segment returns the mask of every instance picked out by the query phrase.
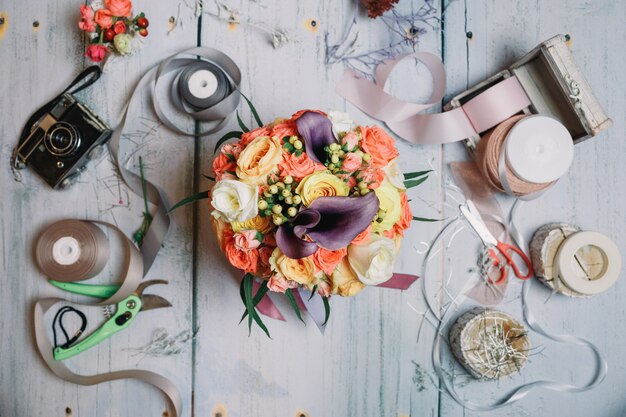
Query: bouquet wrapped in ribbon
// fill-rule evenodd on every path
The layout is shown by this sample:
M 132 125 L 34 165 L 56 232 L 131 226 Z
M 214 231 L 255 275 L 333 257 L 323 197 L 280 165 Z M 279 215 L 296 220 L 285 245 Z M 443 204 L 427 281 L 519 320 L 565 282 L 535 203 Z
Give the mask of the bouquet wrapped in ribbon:
M 148 36 L 149 21 L 143 12 L 133 17 L 131 0 L 96 0 L 88 4 L 80 6 L 80 18 L 78 22 L 78 27 L 88 35 L 90 42 L 84 55 L 94 62 L 100 62 L 104 60 L 108 53 L 113 52 L 123 55 L 131 53 L 136 47 L 133 37 L 136 32 L 143 37 Z
M 250 325 L 253 319 L 266 331 L 255 308 L 269 291 L 285 294 L 300 318 L 298 305 L 303 305 L 297 291 L 303 288 L 322 298 L 327 321 L 329 312 L 328 298 L 332 295 L 353 296 L 369 285 L 381 285 L 392 278 L 394 265 L 404 233 L 413 219 L 405 188 L 418 185 L 427 179 L 428 170 L 405 175 L 399 171 L 397 161 L 398 153 L 393 140 L 381 127 L 356 126 L 345 113 L 332 112 L 328 115 L 320 111 L 299 111 L 289 119 L 278 119 L 268 125 L 262 125 L 253 107 L 253 112 L 260 127 L 250 131 L 240 122 L 243 132 L 231 132 L 218 142 L 218 148 L 226 139 L 239 138 L 239 142 L 223 144 L 213 163 L 216 184 L 204 197 L 210 197 L 211 218 L 219 245 L 231 264 L 245 273 L 241 291 Z M 259 289 L 253 294 L 254 280 Z

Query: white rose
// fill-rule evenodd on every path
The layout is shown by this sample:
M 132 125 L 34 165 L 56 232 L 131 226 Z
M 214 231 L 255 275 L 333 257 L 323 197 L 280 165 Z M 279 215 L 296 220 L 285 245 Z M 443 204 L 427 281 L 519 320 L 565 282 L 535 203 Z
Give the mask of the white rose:
M 380 235 L 372 234 L 370 241 L 368 243 L 356 245 L 349 245 L 347 254 L 349 263 L 352 269 L 362 283 L 368 285 L 377 285 L 387 281 L 392 277 L 397 252 L 394 240 Z
M 258 187 L 254 186 L 235 180 L 222 180 L 217 183 L 212 190 L 212 198 L 211 203 L 214 209 L 212 215 L 217 218 L 230 222 L 236 221 L 243 222 L 255 217 L 258 213 Z
M 386 173 L 385 178 L 394 186 L 400 190 L 406 190 L 404 183 L 404 174 L 400 170 L 398 165 L 397 158 L 391 161 L 390 161 L 388 165 L 383 168 L 383 171 Z
M 346 132 L 351 130 L 355 128 L 356 126 L 351 118 L 349 114 L 339 111 L 331 110 L 328 113 L 328 117 L 332 124 L 332 129 L 334 134 L 337 139 L 340 132 Z

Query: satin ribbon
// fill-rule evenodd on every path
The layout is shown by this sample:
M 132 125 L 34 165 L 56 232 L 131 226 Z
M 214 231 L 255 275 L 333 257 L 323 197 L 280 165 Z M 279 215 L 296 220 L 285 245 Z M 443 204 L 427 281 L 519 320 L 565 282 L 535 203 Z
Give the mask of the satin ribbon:
M 81 375 L 73 372 L 61 361 L 55 361 L 53 354 L 54 347 L 49 339 L 44 319 L 46 313 L 56 304 L 67 300 L 60 298 L 47 298 L 36 301 L 34 311 L 34 325 L 37 347 L 43 360 L 53 373 L 66 381 L 81 385 L 93 385 L 109 381 L 123 379 L 137 379 L 159 388 L 167 397 L 174 417 L 181 417 L 182 407 L 182 402 L 179 391 L 171 381 L 157 373 L 141 370 L 126 370 L 94 375 Z M 144 267 L 142 254 L 119 228 L 109 223 L 98 221 L 90 221 L 108 228 L 120 236 L 124 242 L 124 249 L 123 280 L 119 289 L 109 298 L 98 303 L 73 303 L 78 305 L 89 306 L 99 305 L 103 306 L 115 304 L 123 300 L 136 290 L 142 280 Z M 62 229 L 64 222 L 76 222 L 76 220 L 56 222 L 51 227 Z M 50 276 L 44 265 L 43 263 L 42 268 L 45 275 Z M 65 278 L 64 282 L 80 280 L 79 279 L 69 280 Z M 90 241 L 80 242 L 84 245 L 88 245 Z M 42 238 L 46 238 L 45 232 Z
M 497 125 L 530 105 L 530 101 L 516 77 L 512 76 L 491 87 L 458 108 L 443 113 L 425 114 L 420 113 L 440 103 L 445 94 L 446 86 L 444 66 L 439 57 L 433 54 L 421 52 L 401 55 L 395 59 L 385 61 L 376 68 L 373 82 L 365 78 L 359 78 L 355 72 L 346 70 L 336 87 L 336 92 L 358 108 L 370 116 L 385 123 L 391 130 L 404 139 L 415 144 L 443 144 L 462 140 L 485 131 Z M 397 64 L 406 59 L 416 59 L 423 63 L 431 73 L 433 80 L 433 93 L 426 103 L 420 104 L 407 102 L 396 98 L 384 91 L 385 84 Z
M 140 99 L 142 91 L 147 90 L 155 112 L 159 120 L 172 131 L 189 136 L 204 136 L 218 131 L 228 122 L 228 118 L 235 110 L 240 100 L 239 87 L 241 80 L 241 73 L 236 64 L 226 55 L 216 49 L 197 47 L 175 54 L 164 60 L 151 69 L 141 78 L 124 109 L 121 120 L 112 135 L 109 146 L 114 160 L 124 181 L 133 192 L 139 196 L 143 196 L 143 185 L 140 177 L 126 168 L 126 164 L 130 158 L 131 153 L 125 145 L 127 141 L 121 140 L 130 108 Z M 230 94 L 221 101 L 210 107 L 203 109 L 190 108 L 179 92 L 177 80 L 188 66 L 197 64 L 203 60 L 222 70 L 226 78 L 231 83 Z M 145 275 L 150 268 L 168 232 L 170 220 L 167 214 L 168 201 L 164 193 L 149 181 L 145 181 L 147 200 L 157 208 L 152 222 L 145 235 L 141 249 Z M 165 113 L 159 100 L 154 99 L 159 85 L 163 82 L 162 77 L 173 72 L 177 72 L 169 90 L 173 105 L 182 113 L 196 120 L 209 123 L 204 130 L 198 133 L 187 132 L 177 126 Z
M 324 333 L 325 327 L 324 323 L 325 319 L 325 310 L 322 297 L 311 297 L 311 291 L 300 287 L 298 290 L 293 292 L 296 301 L 300 310 L 307 311 L 322 334 Z M 404 290 L 408 289 L 419 277 L 409 274 L 403 274 L 395 273 L 387 282 L 377 285 L 376 287 Z M 262 314 L 273 319 L 285 321 L 285 318 L 269 296 L 265 296 L 256 306 L 257 310 Z M 261 285 L 255 280 L 253 284 L 253 293 L 256 293 Z
M 431 251 L 446 233 L 447 229 L 459 221 L 458 217 L 446 225 L 435 238 L 426 254 L 423 266 L 422 294 L 427 304 L 428 309 L 438 322 L 433 342 L 432 355 L 432 361 L 434 370 L 446 391 L 458 404 L 465 408 L 475 411 L 491 411 L 514 403 L 524 398 L 535 388 L 541 388 L 561 392 L 570 392 L 574 393 L 588 391 L 599 385 L 604 379 L 608 371 L 608 365 L 598 348 L 592 343 L 586 339 L 570 335 L 556 335 L 543 328 L 537 321 L 530 306 L 528 293 L 531 280 L 524 281 L 522 292 L 522 302 L 524 318 L 528 326 L 536 332 L 556 342 L 586 346 L 595 354 L 597 365 L 596 372 L 593 379 L 587 384 L 583 386 L 578 386 L 547 380 L 540 380 L 521 385 L 503 398 L 490 404 L 484 404 L 465 400 L 459 396 L 453 384 L 449 382 L 441 365 L 441 339 L 445 340 L 441 334 L 444 326 L 448 322 L 449 318 L 461 303 L 467 289 L 472 285 L 468 280 L 459 294 L 444 311 L 440 319 L 437 314 L 438 308 L 432 305 L 426 290 L 426 274 Z M 524 251 L 525 247 L 521 234 L 516 237 L 516 231 L 511 233 L 520 248 Z M 514 210 L 509 220 L 514 221 Z

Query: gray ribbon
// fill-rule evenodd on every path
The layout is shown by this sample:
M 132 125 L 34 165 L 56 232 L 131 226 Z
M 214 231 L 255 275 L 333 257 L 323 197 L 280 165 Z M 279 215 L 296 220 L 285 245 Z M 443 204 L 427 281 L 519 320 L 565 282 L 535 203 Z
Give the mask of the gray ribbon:
M 241 80 L 241 73 L 236 64 L 226 55 L 216 49 L 197 47 L 172 55 L 151 69 L 141 78 L 124 109 L 122 118 L 112 135 L 109 145 L 113 158 L 117 165 L 122 179 L 135 194 L 142 196 L 143 190 L 141 178 L 126 168 L 130 153 L 121 138 L 131 106 L 139 100 L 142 91 L 147 88 L 155 112 L 159 120 L 172 131 L 189 136 L 205 136 L 220 130 L 227 122 L 239 103 L 240 95 L 238 90 Z M 214 105 L 204 109 L 191 108 L 188 97 L 181 96 L 178 81 L 182 72 L 190 65 L 196 65 L 204 63 L 214 71 L 219 68 L 229 83 L 228 95 Z M 168 232 L 170 220 L 167 214 L 167 199 L 163 191 L 146 180 L 146 199 L 157 208 L 152 222 L 145 235 L 141 249 L 145 275 L 150 268 Z M 159 102 L 155 97 L 161 78 L 165 75 L 177 71 L 177 75 L 169 90 L 172 103 L 180 112 L 197 121 L 207 122 L 208 126 L 199 133 L 188 132 L 178 127 L 163 111 Z

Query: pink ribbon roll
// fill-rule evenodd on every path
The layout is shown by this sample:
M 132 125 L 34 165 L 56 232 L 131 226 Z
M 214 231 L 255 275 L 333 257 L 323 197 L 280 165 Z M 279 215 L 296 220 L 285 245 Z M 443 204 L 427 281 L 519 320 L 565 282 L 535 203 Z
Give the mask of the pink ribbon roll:
M 495 126 L 530 105 L 530 101 L 516 77 L 510 77 L 491 87 L 458 108 L 443 113 L 419 114 L 440 103 L 445 94 L 446 87 L 444 66 L 439 57 L 430 53 L 412 53 L 403 55 L 379 65 L 376 69 L 373 82 L 364 78 L 359 78 L 355 72 L 346 70 L 336 87 L 336 92 L 345 99 L 370 116 L 385 123 L 396 134 L 408 141 L 417 144 L 443 144 L 462 140 Z M 397 64 L 407 58 L 419 59 L 431 72 L 433 79 L 433 93 L 425 104 L 412 103 L 401 100 L 385 92 L 384 88 L 388 78 Z

